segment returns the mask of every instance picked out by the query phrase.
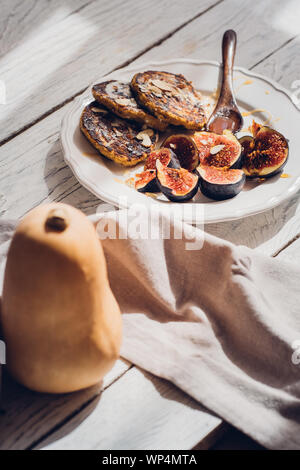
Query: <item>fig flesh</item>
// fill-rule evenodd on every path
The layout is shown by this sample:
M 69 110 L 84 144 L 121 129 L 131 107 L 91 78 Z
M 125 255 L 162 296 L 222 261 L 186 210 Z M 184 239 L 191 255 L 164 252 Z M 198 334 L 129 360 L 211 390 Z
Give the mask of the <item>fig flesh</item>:
M 237 195 L 242 189 L 246 179 L 243 171 L 239 169 L 224 169 L 211 166 L 200 166 L 198 170 L 200 177 L 200 189 L 203 194 L 208 197 L 215 200 L 222 200 L 229 199 Z
M 186 169 L 189 171 L 194 171 L 199 164 L 199 153 L 196 145 L 194 141 L 190 136 L 183 134 L 176 134 L 168 137 L 164 142 L 162 146 L 163 147 L 172 149 L 176 155 L 179 161 L 181 167 Z
M 161 148 L 161 149 L 153 151 L 150 154 L 146 160 L 144 167 L 144 170 L 156 170 L 156 161 L 158 160 L 165 166 L 167 166 L 173 168 L 180 168 L 180 164 L 174 152 L 170 149 L 165 148 Z
M 223 168 L 240 168 L 241 164 L 241 153 L 242 148 L 240 143 L 236 137 L 230 132 L 226 131 L 221 135 L 210 132 L 203 132 L 194 132 L 193 138 L 198 149 L 199 154 L 200 164 L 206 166 L 213 166 Z
M 140 192 L 158 192 L 160 191 L 159 187 L 157 183 L 156 174 L 156 169 L 149 169 L 151 170 L 146 170 L 138 174 L 136 174 L 135 189 Z
M 183 168 L 178 169 L 165 167 L 158 159 L 156 163 L 157 173 L 157 179 L 160 189 L 165 196 L 170 200 L 174 202 L 183 202 L 192 199 L 198 191 L 199 179 L 199 175 L 196 173 L 192 173 L 187 170 Z
M 270 127 L 260 125 L 253 121 L 252 128 L 252 132 L 253 136 L 245 136 L 240 141 L 243 149 L 242 154 L 242 167 L 246 176 L 254 178 L 257 177 L 267 177 L 274 176 L 282 170 L 287 161 L 289 150 L 288 143 L 284 136 Z

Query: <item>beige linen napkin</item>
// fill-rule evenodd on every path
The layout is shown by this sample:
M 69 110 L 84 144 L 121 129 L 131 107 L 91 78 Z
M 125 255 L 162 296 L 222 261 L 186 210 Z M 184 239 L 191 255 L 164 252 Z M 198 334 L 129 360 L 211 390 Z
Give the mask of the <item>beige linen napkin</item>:
M 295 344 L 300 338 L 300 265 L 265 256 L 245 247 L 237 246 L 209 235 L 189 225 L 184 225 L 184 238 L 139 239 L 132 235 L 126 239 L 126 211 L 118 211 L 92 217 L 94 222 L 101 221 L 98 231 L 101 238 L 105 236 L 103 228 L 112 227 L 117 223 L 117 238 L 107 238 L 102 241 L 107 261 L 111 286 L 122 310 L 124 323 L 123 357 L 158 376 L 168 379 L 208 408 L 268 448 L 281 449 L 300 449 L 300 353 L 295 350 Z M 151 221 L 159 226 L 168 227 L 168 216 Z M 172 222 L 172 231 L 181 232 L 180 222 Z M 11 226 L 2 230 L 2 237 L 5 241 Z M 198 244 L 198 249 L 191 250 L 191 239 Z

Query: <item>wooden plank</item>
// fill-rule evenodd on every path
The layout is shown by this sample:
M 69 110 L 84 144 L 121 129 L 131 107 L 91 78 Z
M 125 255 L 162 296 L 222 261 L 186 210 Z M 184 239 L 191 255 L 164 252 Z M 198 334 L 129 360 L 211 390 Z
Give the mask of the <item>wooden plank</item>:
M 259 73 L 272 77 L 272 79 L 279 82 L 289 90 L 290 92 L 295 94 L 295 96 L 300 106 L 300 58 L 299 54 L 300 46 L 300 37 L 297 36 L 283 47 L 270 56 L 267 60 L 263 61 L 254 67 L 253 69 Z M 293 89 L 292 84 L 297 81 Z M 297 18 L 299 21 L 299 14 Z
M 300 25 L 299 21 L 300 11 L 300 2 L 294 1 L 291 5 L 278 0 L 266 0 L 262 2 L 256 2 L 254 6 L 251 0 L 241 2 L 237 0 L 229 0 L 218 5 L 204 15 L 192 21 L 184 28 L 158 46 L 153 48 L 145 54 L 137 59 L 134 63 L 140 63 L 151 60 L 163 60 L 172 57 L 181 57 L 212 60 L 221 60 L 221 42 L 224 31 L 229 28 L 237 31 L 238 41 L 236 59 L 236 64 L 243 67 L 250 68 L 265 58 L 300 33 Z M 297 72 L 296 66 L 293 73 Z M 290 68 L 295 67 L 291 63 Z
M 137 368 L 133 368 L 104 392 L 98 401 L 94 401 L 84 410 L 78 414 L 57 431 L 38 444 L 38 448 L 57 449 L 109 449 L 113 450 L 132 449 L 164 449 L 168 450 L 189 449 L 193 447 L 213 430 L 222 424 L 220 419 L 206 412 L 202 406 L 190 397 L 168 382 L 141 371 Z
M 205 231 L 220 238 L 225 239 L 233 243 L 247 246 L 251 248 L 255 248 L 262 253 L 269 255 L 274 255 L 279 251 L 300 232 L 300 217 L 299 192 L 294 197 L 273 209 L 260 214 L 241 219 L 235 221 L 211 224 L 205 226 Z
M 105 378 L 103 383 L 82 391 L 70 394 L 57 395 L 41 394 L 32 392 L 19 385 L 11 379 L 8 375 L 4 374 L 2 410 L 0 422 L 0 449 L 25 449 L 29 447 L 43 436 L 48 434 L 60 424 L 71 417 L 82 411 L 87 404 L 94 401 L 97 401 L 102 390 L 105 390 L 126 372 L 132 365 L 128 362 L 123 360 L 119 360 Z
M 62 200 L 82 209 L 87 213 L 94 211 L 99 202 L 97 198 L 80 186 L 74 177 L 71 171 L 64 161 L 59 140 L 59 131 L 61 118 L 68 109 L 68 105 L 62 109 L 52 114 L 41 122 L 1 147 L 0 179 L 1 207 L 2 215 L 11 218 L 18 218 L 33 207 L 46 200 Z
M 119 0 L 88 1 L 78 9 L 79 1 L 75 2 L 76 8 L 69 2 L 55 2 L 49 11 L 46 0 L 39 1 L 28 7 L 27 2 L 20 2 L 19 9 L 6 10 L 6 19 L 2 20 L 4 25 L 8 22 L 14 31 L 17 22 L 25 23 L 21 28 L 24 36 L 18 35 L 19 42 L 13 41 L 14 46 L 0 58 L 1 79 L 6 83 L 7 105 L 0 107 L 0 142 L 8 138 L 49 112 L 49 110 L 61 105 L 85 88 L 98 77 L 131 60 L 156 43 L 171 34 L 184 23 L 190 20 L 221 0 L 203 0 L 199 2 L 187 0 L 183 9 L 182 0 L 127 1 Z M 5 42 L 11 41 L 11 30 L 5 30 Z M 18 12 L 23 4 L 23 12 Z
M 69 15 L 79 13 L 81 9 L 94 0 L 69 0 L 62 2 L 59 0 L 51 0 L 50 2 L 46 0 L 27 0 L 23 2 L 19 0 L 0 0 L 1 15 L 0 20 L 0 35 L 1 39 L 0 46 L 0 56 L 6 54 L 18 44 L 26 40 L 36 26 L 47 21 L 47 27 L 54 27 L 59 22 L 65 19 Z

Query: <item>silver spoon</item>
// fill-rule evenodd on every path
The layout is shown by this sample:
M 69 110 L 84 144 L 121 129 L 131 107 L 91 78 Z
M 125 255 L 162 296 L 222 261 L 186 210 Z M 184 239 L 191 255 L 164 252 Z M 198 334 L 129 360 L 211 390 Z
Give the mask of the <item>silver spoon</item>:
M 234 133 L 236 133 L 243 127 L 243 118 L 237 106 L 233 91 L 232 76 L 233 66 L 235 54 L 237 38 L 235 31 L 231 30 L 227 30 L 224 34 L 222 44 L 222 59 L 223 57 L 222 72 L 223 70 L 221 88 L 219 98 L 215 108 L 206 125 L 206 130 L 219 134 L 223 134 L 223 130 L 229 130 Z

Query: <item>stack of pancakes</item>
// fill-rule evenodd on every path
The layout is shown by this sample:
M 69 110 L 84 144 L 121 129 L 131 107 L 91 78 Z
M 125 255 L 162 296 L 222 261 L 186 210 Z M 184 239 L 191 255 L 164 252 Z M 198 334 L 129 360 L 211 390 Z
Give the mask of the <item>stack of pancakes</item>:
M 133 166 L 140 162 L 145 160 L 150 153 L 155 147 L 158 140 L 158 131 L 164 131 L 169 125 L 182 126 L 188 129 L 198 130 L 202 129 L 206 121 L 206 117 L 199 92 L 194 89 L 193 85 L 182 76 L 166 72 L 148 71 L 135 74 L 130 84 L 112 80 L 93 85 L 92 92 L 95 100 L 84 108 L 80 121 L 80 127 L 82 132 L 91 143 L 101 154 L 110 159 L 125 166 Z

